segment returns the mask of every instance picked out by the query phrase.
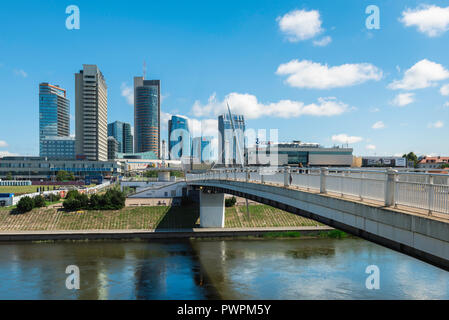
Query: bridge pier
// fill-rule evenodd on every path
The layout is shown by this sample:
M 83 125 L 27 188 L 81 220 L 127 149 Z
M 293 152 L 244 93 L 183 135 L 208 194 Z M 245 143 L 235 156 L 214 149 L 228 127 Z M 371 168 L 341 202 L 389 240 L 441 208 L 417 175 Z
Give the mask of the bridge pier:
M 205 228 L 224 228 L 225 224 L 225 193 L 208 193 L 202 190 L 200 193 L 200 227 Z

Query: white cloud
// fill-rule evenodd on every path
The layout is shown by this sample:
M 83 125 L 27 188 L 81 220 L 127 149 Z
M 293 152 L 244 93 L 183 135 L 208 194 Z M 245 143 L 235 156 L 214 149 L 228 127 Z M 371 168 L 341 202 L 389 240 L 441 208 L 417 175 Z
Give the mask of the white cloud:
M 0 148 L 8 147 L 8 145 L 6 141 L 0 140 Z
M 273 103 L 263 104 L 258 101 L 256 96 L 249 94 L 229 93 L 223 101 L 218 101 L 215 94 L 211 95 L 206 105 L 202 105 L 199 101 L 195 102 L 192 108 L 192 112 L 195 117 L 201 117 L 226 113 L 227 109 L 226 103 L 228 102 L 232 111 L 243 115 L 248 119 L 256 119 L 265 116 L 284 118 L 300 117 L 304 115 L 317 116 L 332 116 L 339 115 L 349 110 L 347 105 L 339 101 L 332 97 L 324 98 L 318 98 L 318 103 L 314 103 L 306 105 L 301 101 L 283 100 Z
M 324 89 L 351 86 L 365 82 L 369 80 L 379 81 L 382 77 L 382 71 L 375 66 L 369 63 L 351 64 L 346 64 L 330 67 L 326 64 L 324 65 L 306 60 L 299 61 L 293 60 L 287 63 L 281 64 L 277 69 L 276 74 L 281 75 L 288 75 L 286 82 L 291 86 L 301 88 Z
M 444 124 L 443 122 L 439 120 L 440 121 L 437 121 L 433 123 L 429 123 L 428 127 L 431 128 L 441 128 L 445 125 Z
M 333 142 L 336 142 L 344 144 L 351 144 L 359 142 L 363 140 L 363 138 L 362 137 L 354 136 L 349 136 L 346 134 L 339 134 L 337 135 L 333 135 L 331 139 L 332 139 Z
M 445 102 L 443 106 L 444 108 L 448 108 L 449 106 L 449 101 L 448 101 L 446 102 Z
M 15 75 L 20 76 L 24 78 L 27 78 L 28 76 L 28 75 L 24 70 L 20 69 L 15 69 L 14 72 Z
M 413 93 L 403 93 L 396 95 L 396 97 L 390 103 L 396 106 L 402 107 L 412 103 L 415 101 L 414 98 L 415 94 Z
M 377 122 L 372 125 L 372 129 L 381 129 L 385 128 L 385 123 L 384 125 L 383 121 L 379 121 Z
M 305 40 L 310 39 L 321 33 L 323 30 L 321 27 L 322 21 L 321 21 L 319 12 L 315 10 L 308 11 L 304 10 L 294 10 L 281 17 L 278 17 L 277 20 L 281 31 L 287 35 L 287 39 L 291 42 L 296 42 Z
M 375 150 L 376 148 L 376 146 L 371 144 L 368 145 L 367 144 L 365 148 L 368 150 Z
M 414 9 L 408 9 L 402 12 L 402 18 L 399 19 L 405 26 L 409 27 L 413 26 L 417 27 L 418 31 L 425 34 L 430 37 L 435 37 L 440 35 L 449 30 L 449 7 L 444 8 L 433 5 L 421 5 Z
M 218 137 L 218 120 L 216 119 L 205 119 L 201 120 L 188 118 L 189 120 L 189 128 L 191 132 L 192 137 L 210 136 L 217 137 Z
M 449 78 L 449 71 L 445 69 L 442 65 L 428 60 L 424 59 L 418 62 L 405 72 L 402 80 L 396 80 L 389 84 L 388 88 L 396 90 L 396 89 L 411 90 L 425 88 L 435 85 L 437 81 L 440 81 Z
M 447 84 L 443 85 L 440 89 L 440 91 L 441 95 L 446 96 L 448 96 L 449 94 L 449 84 Z
M 319 40 L 314 40 L 313 43 L 315 46 L 319 46 L 322 47 L 326 46 L 330 43 L 332 42 L 332 38 L 330 36 L 326 36 L 321 39 Z
M 372 108 L 371 107 L 370 112 L 377 113 L 375 112 L 380 112 L 380 109 L 378 108 Z
M 134 90 L 132 87 L 128 87 L 126 83 L 122 83 L 121 86 L 121 94 L 126 100 L 128 104 L 133 106 L 134 104 Z

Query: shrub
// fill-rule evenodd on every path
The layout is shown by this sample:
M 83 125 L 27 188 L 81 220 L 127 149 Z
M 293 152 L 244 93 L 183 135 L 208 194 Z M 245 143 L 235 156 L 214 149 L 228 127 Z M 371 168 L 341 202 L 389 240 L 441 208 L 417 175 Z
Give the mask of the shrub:
M 22 213 L 28 212 L 32 210 L 34 205 L 33 201 L 34 200 L 29 197 L 24 197 L 20 199 L 17 205 L 17 210 Z
M 33 207 L 37 208 L 41 208 L 46 206 L 46 203 L 44 197 L 40 195 L 33 197 Z
M 101 197 L 96 194 L 93 194 L 90 198 L 90 203 L 89 205 L 90 209 L 95 210 L 99 210 L 101 205 Z
M 67 193 L 65 198 L 67 199 L 72 198 L 76 198 L 79 194 L 78 190 L 69 190 L 71 191 L 67 191 L 69 192 Z
M 82 209 L 89 209 L 89 198 L 88 196 L 84 194 L 80 194 L 77 190 L 72 190 L 67 193 L 66 199 L 63 204 L 63 206 L 66 210 L 73 211 L 79 210 Z
M 236 198 L 234 197 L 230 198 L 225 199 L 225 207 L 231 207 L 235 206 L 236 202 Z
M 64 201 L 63 204 L 64 209 L 68 210 L 69 211 L 76 211 L 81 209 L 82 208 L 81 203 L 78 199 L 73 198 L 69 198 Z
M 117 210 L 122 209 L 125 205 L 126 198 L 124 193 L 119 190 L 113 189 L 109 189 L 105 194 L 101 195 L 94 194 L 89 198 L 86 194 L 81 194 L 77 191 L 70 191 L 67 195 L 66 199 L 63 204 L 63 205 L 66 210 L 73 211 L 82 209 L 101 210 Z

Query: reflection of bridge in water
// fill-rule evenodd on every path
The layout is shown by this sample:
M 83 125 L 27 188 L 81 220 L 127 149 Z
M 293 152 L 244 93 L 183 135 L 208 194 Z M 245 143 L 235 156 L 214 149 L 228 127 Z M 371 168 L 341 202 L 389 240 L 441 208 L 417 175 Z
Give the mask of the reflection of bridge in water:
M 200 207 L 202 227 L 224 227 L 224 193 L 243 197 L 312 219 L 433 264 L 449 270 L 449 175 L 406 172 L 346 169 L 304 168 L 294 170 L 288 168 L 230 169 L 216 170 L 200 174 L 191 174 L 187 176 L 187 182 L 190 186 L 203 189 L 200 195 L 201 203 Z

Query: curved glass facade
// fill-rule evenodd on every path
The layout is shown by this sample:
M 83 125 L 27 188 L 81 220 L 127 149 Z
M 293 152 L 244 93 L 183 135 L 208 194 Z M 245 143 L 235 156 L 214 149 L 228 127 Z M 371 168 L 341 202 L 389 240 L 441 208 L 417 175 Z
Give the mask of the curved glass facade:
M 139 83 L 135 83 L 135 151 L 139 153 L 151 151 L 160 156 L 160 80 L 143 80 L 142 78 L 138 78 Z
M 172 116 L 171 120 L 169 120 L 169 160 L 178 160 L 183 157 L 191 156 L 191 145 L 192 145 L 190 132 L 187 118 L 182 117 L 178 116 Z
M 40 156 L 54 157 L 57 158 L 60 156 L 65 159 L 68 157 L 66 151 L 60 154 L 56 153 L 59 148 L 49 148 L 49 146 L 58 144 L 59 146 L 62 140 L 57 140 L 57 143 L 54 143 L 56 137 L 63 138 L 68 138 L 70 134 L 70 103 L 66 96 L 66 91 L 60 87 L 52 85 L 48 83 L 41 83 L 39 86 L 39 140 L 40 144 L 39 148 L 40 152 Z M 51 150 L 52 155 L 48 154 L 49 150 Z M 50 144 L 48 140 L 53 140 Z M 68 142 L 66 143 L 70 144 L 73 142 Z M 65 145 L 65 140 L 63 144 Z

